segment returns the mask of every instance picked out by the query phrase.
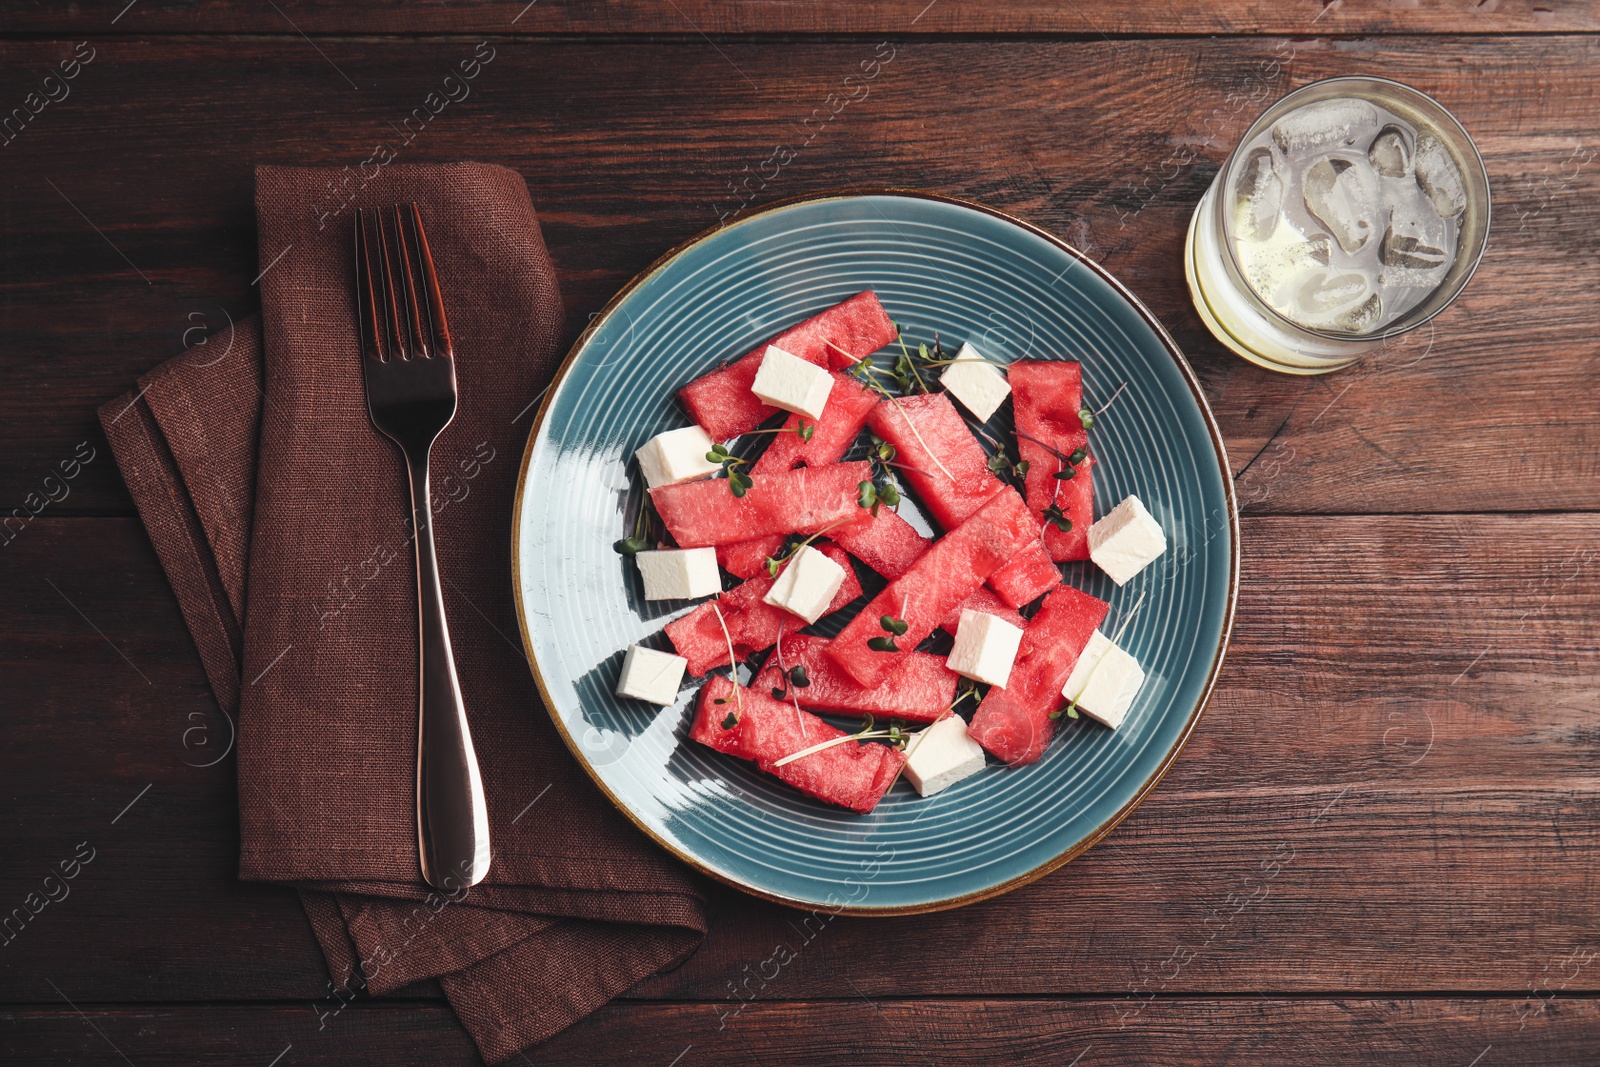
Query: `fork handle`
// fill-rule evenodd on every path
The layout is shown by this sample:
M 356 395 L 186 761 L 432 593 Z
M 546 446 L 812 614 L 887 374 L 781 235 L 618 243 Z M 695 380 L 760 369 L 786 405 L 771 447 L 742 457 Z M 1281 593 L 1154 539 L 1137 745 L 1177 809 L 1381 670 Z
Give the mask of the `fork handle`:
M 433 888 L 452 893 L 481 881 L 488 871 L 491 854 L 486 800 L 457 676 L 443 602 L 432 527 L 427 449 L 406 449 L 415 533 L 420 644 L 419 711 L 416 798 L 419 853 L 424 880 Z

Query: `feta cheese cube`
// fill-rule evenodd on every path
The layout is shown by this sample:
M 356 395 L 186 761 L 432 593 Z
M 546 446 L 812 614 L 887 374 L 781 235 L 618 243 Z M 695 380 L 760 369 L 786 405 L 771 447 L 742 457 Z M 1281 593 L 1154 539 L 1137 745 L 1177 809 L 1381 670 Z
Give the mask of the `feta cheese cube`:
M 625 655 L 616 691 L 619 696 L 633 698 L 665 706 L 675 704 L 688 661 L 683 657 L 634 644 Z
M 903 772 L 921 796 L 930 796 L 957 782 L 981 771 L 985 765 L 985 753 L 981 746 L 969 736 L 966 723 L 960 716 L 952 714 L 912 736 L 907 745 L 906 756 Z
M 1162 528 L 1137 497 L 1131 495 L 1091 526 L 1088 536 L 1091 559 L 1120 587 L 1166 551 L 1166 539 Z
M 1077 705 L 1078 709 L 1112 729 L 1117 728 L 1122 722 L 1146 676 L 1133 656 L 1118 646 L 1097 629 L 1076 664 L 1063 689 L 1063 697 Z
M 722 585 L 714 547 L 675 549 L 641 551 L 634 556 L 644 583 L 644 599 L 649 600 L 689 599 L 721 593 Z
M 764 598 L 765 603 L 789 611 L 813 624 L 825 613 L 844 582 L 845 574 L 842 566 L 810 545 L 805 545 L 789 559 Z
M 752 392 L 764 402 L 772 406 L 814 419 L 820 418 L 833 384 L 833 379 L 827 370 L 804 360 L 774 345 L 768 345 L 752 386 Z
M 721 465 L 706 459 L 713 443 L 704 430 L 697 425 L 659 433 L 636 452 L 641 470 L 650 488 L 696 480 L 717 472 Z
M 997 367 L 990 363 L 969 343 L 964 343 L 955 356 L 953 362 L 944 368 L 940 381 L 942 387 L 981 421 L 988 421 L 1011 391 L 1007 378 Z
M 1003 688 L 1008 680 L 1024 631 L 997 616 L 964 608 L 961 614 L 953 647 L 946 664 L 952 671 L 974 680 Z

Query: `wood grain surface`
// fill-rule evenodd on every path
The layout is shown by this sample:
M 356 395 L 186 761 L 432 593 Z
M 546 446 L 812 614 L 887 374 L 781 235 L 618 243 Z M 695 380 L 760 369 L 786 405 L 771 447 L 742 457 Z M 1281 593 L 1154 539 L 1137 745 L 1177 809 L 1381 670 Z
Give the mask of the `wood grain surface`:
M 1190 355 L 1224 432 L 1245 517 L 1239 623 L 1211 708 L 1168 778 L 1110 838 L 1062 870 L 1008 896 L 947 914 L 804 927 L 799 914 L 713 886 L 714 929 L 700 952 L 526 1057 L 528 1063 L 1099 1063 L 1562 1064 L 1592 1061 L 1600 1042 L 1600 467 L 1600 238 L 1600 74 L 1595 5 L 1551 1 L 1132 5 L 1104 1 L 779 3 L 242 4 L 117 1 L 103 6 L 15 3 L 0 14 L 0 117 L 65 59 L 92 53 L 61 98 L 0 140 L 0 523 L 0 784 L 0 915 L 21 903 L 62 860 L 91 853 L 67 894 L 0 939 L 0 1058 L 7 1062 L 225 1063 L 475 1062 L 471 1045 L 431 983 L 353 1006 L 322 1027 L 312 1006 L 328 976 L 294 896 L 240 881 L 231 723 L 220 713 L 92 412 L 170 354 L 208 360 L 257 301 L 254 280 L 280 250 L 255 247 L 252 168 L 259 163 L 357 165 L 386 141 L 407 161 L 485 159 L 524 173 L 558 267 L 573 336 L 611 293 L 668 246 L 755 206 L 820 189 L 906 184 L 981 199 L 1055 231 L 1102 262 L 1151 306 Z M 1480 274 L 1445 316 L 1355 369 L 1311 380 L 1268 374 L 1222 351 L 1190 307 L 1178 257 L 1192 207 L 1253 115 L 1292 87 L 1338 73 L 1382 73 L 1437 95 L 1475 135 L 1491 174 L 1495 223 Z M 406 144 L 397 127 L 483 38 L 496 50 L 467 99 L 451 104 Z M 884 41 L 892 51 L 864 97 L 824 122 L 833 94 Z M 778 144 L 797 152 L 767 184 L 751 177 Z M 757 973 L 779 944 L 798 950 L 776 978 Z
M 893 33 L 900 34 L 1070 34 L 1098 37 L 1123 34 L 1198 35 L 1269 33 L 1322 34 L 1451 33 L 1514 34 L 1593 31 L 1600 27 L 1593 4 L 1571 0 L 1391 0 L 1363 3 L 1340 0 L 1289 0 L 1280 4 L 1249 0 L 1216 0 L 1179 4 L 1133 4 L 1111 0 L 1010 0 L 1004 4 L 961 0 L 621 0 L 433 0 L 401 6 L 370 0 L 257 5 L 246 0 L 211 0 L 203 5 L 173 0 L 119 0 L 64 9 L 45 0 L 24 0 L 8 5 L 0 30 L 134 35 L 154 33 L 347 34 L 585 34 L 672 35 Z

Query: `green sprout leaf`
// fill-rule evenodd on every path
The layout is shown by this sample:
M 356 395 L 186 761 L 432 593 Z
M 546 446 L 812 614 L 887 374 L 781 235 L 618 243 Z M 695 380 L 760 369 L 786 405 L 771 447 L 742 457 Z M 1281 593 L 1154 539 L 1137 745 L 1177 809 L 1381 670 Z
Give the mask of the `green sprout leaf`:
M 1095 419 L 1094 415 L 1091 411 L 1084 409 L 1079 412 L 1079 416 L 1082 427 L 1085 431 L 1092 430 L 1095 424 Z
M 1087 455 L 1086 449 L 1081 446 L 1072 452 L 1068 457 L 1068 462 L 1074 466 L 1083 462 Z
M 774 687 L 770 690 L 772 695 L 775 700 L 782 700 L 786 699 L 786 690 L 780 687 Z
M 630 556 L 634 555 L 647 548 L 647 542 L 639 535 L 618 540 L 613 543 L 614 550 L 620 554 Z
M 721 726 L 725 730 L 729 730 L 735 727 L 738 723 L 738 717 L 734 712 L 730 711 L 723 721 Z
M 909 629 L 908 622 L 886 614 L 880 617 L 880 625 L 882 629 L 896 636 L 904 635 Z
M 858 486 L 858 505 L 864 508 L 874 508 L 878 501 L 878 494 L 876 488 L 871 480 L 862 480 Z
M 875 651 L 882 652 L 898 652 L 899 650 L 892 636 L 885 636 L 869 639 L 867 643 L 869 648 Z
M 807 688 L 811 684 L 806 670 L 803 665 L 797 665 L 789 669 L 788 675 L 791 685 L 798 688 Z
M 1073 527 L 1071 520 L 1060 510 L 1059 506 L 1052 504 L 1044 513 L 1045 521 L 1062 532 L 1070 532 Z
M 812 439 L 815 427 L 815 424 L 809 424 L 802 420 L 797 422 L 796 431 L 801 440 L 808 442 Z
M 1069 480 L 1075 477 L 1076 469 L 1070 466 L 1066 466 L 1052 475 L 1057 480 Z

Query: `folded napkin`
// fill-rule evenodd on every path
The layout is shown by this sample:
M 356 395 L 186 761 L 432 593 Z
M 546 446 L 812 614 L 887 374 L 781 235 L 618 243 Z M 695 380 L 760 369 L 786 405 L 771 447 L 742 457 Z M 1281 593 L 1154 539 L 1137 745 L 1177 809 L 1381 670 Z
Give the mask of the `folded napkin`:
M 256 176 L 263 312 L 156 368 L 129 394 L 103 406 L 100 420 L 191 630 L 220 706 L 237 717 L 243 879 L 296 886 L 333 974 L 323 1022 L 360 988 L 380 994 L 435 977 L 486 1059 L 496 1063 L 568 1026 L 646 976 L 684 959 L 705 935 L 704 903 L 688 872 L 638 834 L 583 774 L 542 709 L 521 646 L 508 563 L 512 497 L 534 402 L 551 380 L 563 332 L 560 293 L 523 180 L 513 171 L 476 164 L 389 166 L 356 191 L 333 170 L 261 167 Z M 405 473 L 398 450 L 369 424 L 353 317 L 353 209 L 414 201 L 423 208 L 457 351 L 460 410 L 433 450 L 434 519 L 444 592 L 465 702 L 488 796 L 494 859 L 485 883 L 466 892 L 434 893 L 420 880 L 414 809 L 417 650 L 415 580 Z

